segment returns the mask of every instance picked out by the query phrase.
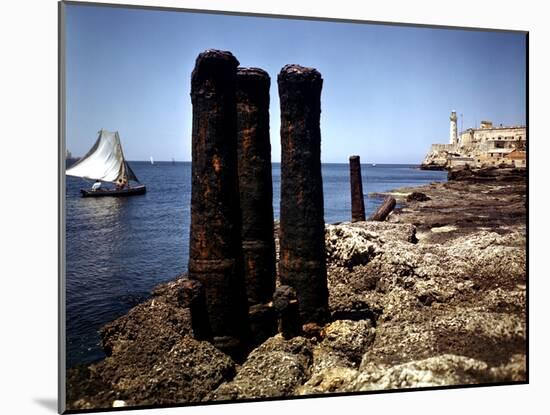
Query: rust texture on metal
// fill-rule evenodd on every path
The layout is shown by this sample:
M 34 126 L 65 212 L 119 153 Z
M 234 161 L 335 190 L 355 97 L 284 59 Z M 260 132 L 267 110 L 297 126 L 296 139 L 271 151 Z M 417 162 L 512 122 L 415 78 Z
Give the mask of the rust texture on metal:
M 363 191 L 360 158 L 358 155 L 353 155 L 349 157 L 350 173 L 351 199 L 351 204 L 352 222 L 365 221 L 365 216 L 364 195 Z
M 236 84 L 238 61 L 230 52 L 208 50 L 198 55 L 191 79 L 191 96 L 193 107 L 192 142 L 192 183 L 189 270 L 189 277 L 202 283 L 208 315 L 206 332 L 211 331 L 214 345 L 231 354 L 243 348 L 248 335 L 248 310 L 245 290 L 241 238 L 241 222 L 238 181 L 237 154 Z
M 380 206 L 368 219 L 370 221 L 384 221 L 393 210 L 396 205 L 396 199 L 389 195 L 385 197 L 383 202 Z
M 271 337 L 277 333 L 278 323 L 278 316 L 276 310 L 269 304 L 256 304 L 249 307 L 250 335 L 250 344 L 251 348 L 257 347 L 270 337 Z
M 182 288 L 178 289 L 178 302 L 181 306 L 189 308 L 191 316 L 191 322 L 194 338 L 201 340 L 205 340 L 212 341 L 212 335 L 208 321 L 208 312 L 203 288 L 201 283 L 197 280 L 189 279 L 185 279 L 182 284 Z
M 324 322 L 328 314 L 328 294 L 325 259 L 324 212 L 320 151 L 321 138 L 320 129 L 320 118 L 321 108 L 320 101 L 323 79 L 317 70 L 296 65 L 285 65 L 278 76 L 281 116 L 281 185 L 280 208 L 280 250 L 279 275 L 281 283 L 295 288 L 297 297 L 301 323 Z
M 271 151 L 269 125 L 270 77 L 264 70 L 257 68 L 237 68 L 237 112 L 238 162 L 240 203 L 242 215 L 242 239 L 246 288 L 249 305 L 264 304 L 271 301 L 275 287 L 275 252 L 272 197 L 273 199 L 271 161 Z
M 279 317 L 278 326 L 279 331 L 286 340 L 297 336 L 302 335 L 302 327 L 300 319 L 297 297 L 296 296 L 296 292 L 291 286 L 281 285 L 275 291 L 272 304 L 273 308 Z

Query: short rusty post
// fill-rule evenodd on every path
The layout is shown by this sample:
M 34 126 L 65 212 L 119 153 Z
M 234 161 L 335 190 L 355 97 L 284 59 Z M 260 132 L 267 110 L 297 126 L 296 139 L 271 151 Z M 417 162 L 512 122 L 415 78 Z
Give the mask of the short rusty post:
M 250 345 L 252 348 L 261 344 L 270 337 L 277 333 L 278 317 L 276 310 L 275 311 L 269 302 L 268 304 L 254 304 L 249 307 L 250 338 Z
M 212 340 L 212 335 L 208 321 L 208 311 L 202 285 L 198 280 L 188 279 L 188 278 L 183 281 L 182 286 L 178 291 L 178 302 L 180 306 L 189 308 L 191 316 L 191 324 L 193 331 L 193 337 L 198 340 Z
M 384 198 L 382 203 L 379 207 L 368 219 L 370 221 L 385 221 L 389 214 L 392 212 L 396 205 L 396 199 L 390 195 L 389 195 Z
M 323 81 L 321 75 L 317 70 L 296 65 L 285 65 L 278 76 L 278 82 L 281 110 L 281 186 L 280 209 L 280 250 L 279 275 L 281 282 L 294 288 L 296 292 L 302 325 L 311 322 L 321 323 L 326 320 L 328 313 L 328 295 L 325 256 L 325 232 L 323 194 L 320 153 L 321 136 L 320 131 L 320 98 Z
M 269 128 L 269 99 L 270 77 L 264 70 L 256 68 L 237 68 L 237 113 L 239 186 L 242 217 L 242 239 L 245 268 L 245 279 L 249 305 L 271 302 L 275 286 L 275 252 L 273 222 L 271 155 Z
M 365 221 L 365 211 L 363 190 L 362 181 L 360 159 L 359 155 L 353 155 L 349 157 L 350 173 L 351 199 L 352 222 Z
M 295 290 L 291 286 L 281 285 L 275 291 L 273 298 L 272 307 L 279 317 L 279 331 L 286 340 L 303 334 L 297 299 Z
M 193 107 L 192 146 L 192 179 L 189 278 L 197 280 L 202 284 L 207 307 L 209 328 L 205 328 L 202 332 L 212 332 L 213 344 L 232 355 L 239 354 L 245 346 L 248 330 L 248 314 L 244 280 L 241 240 L 241 225 L 238 182 L 237 156 L 236 78 L 238 61 L 230 52 L 207 50 L 199 55 L 192 73 L 191 96 Z

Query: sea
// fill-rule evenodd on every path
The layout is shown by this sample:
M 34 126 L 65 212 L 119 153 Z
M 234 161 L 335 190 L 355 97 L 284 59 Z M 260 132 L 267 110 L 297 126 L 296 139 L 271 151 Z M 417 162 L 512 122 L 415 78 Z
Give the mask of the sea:
M 134 306 L 147 299 L 156 285 L 175 278 L 188 269 L 191 181 L 191 162 L 129 162 L 140 181 L 147 186 L 147 193 L 142 196 L 127 197 L 81 198 L 79 190 L 91 186 L 90 182 L 71 177 L 66 177 L 66 333 L 67 367 L 90 363 L 104 357 L 98 332 L 103 325 L 125 314 Z M 418 170 L 416 165 L 392 164 L 361 164 L 367 216 L 379 206 L 382 200 L 378 197 L 368 197 L 368 193 L 386 192 L 400 187 L 418 186 L 437 181 L 446 181 L 446 172 Z M 351 220 L 349 164 L 322 164 L 325 223 L 332 223 Z M 280 164 L 273 163 L 273 202 L 275 219 L 279 218 Z

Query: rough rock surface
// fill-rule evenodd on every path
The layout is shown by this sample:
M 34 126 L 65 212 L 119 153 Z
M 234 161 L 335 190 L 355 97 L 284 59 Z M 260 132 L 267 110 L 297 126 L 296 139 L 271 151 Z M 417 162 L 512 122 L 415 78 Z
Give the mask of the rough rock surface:
M 157 361 L 145 370 L 131 371 L 122 371 L 120 362 L 111 362 L 109 357 L 94 368 L 104 381 L 111 380 L 110 385 L 128 405 L 168 404 L 182 402 L 196 402 L 200 400 L 224 381 L 233 378 L 235 371 L 235 366 L 232 360 L 209 343 L 195 340 L 186 335 L 167 352 L 159 355 Z
M 388 221 L 394 223 L 406 223 L 414 225 L 417 230 L 417 238 L 423 242 L 434 244 L 442 243 L 460 236 L 483 231 L 491 231 L 502 235 L 515 232 L 525 234 L 526 222 L 526 204 L 527 198 L 525 181 L 498 182 L 488 183 L 451 181 L 442 183 L 434 183 L 420 187 L 396 189 L 390 193 L 401 203 L 405 203 L 403 207 L 395 209 Z M 413 191 L 425 193 L 431 200 L 419 203 L 406 203 L 406 197 Z
M 363 365 L 357 370 L 342 366 L 331 368 L 323 373 L 323 377 L 314 375 L 304 386 L 299 389 L 299 393 L 303 395 L 326 392 L 351 392 L 443 386 L 473 384 L 483 384 L 499 382 L 521 381 L 525 379 L 525 356 L 515 355 L 511 357 L 510 361 L 502 365 L 491 367 L 486 362 L 458 355 L 444 354 L 425 359 L 412 361 L 394 366 L 374 363 Z
M 110 356 L 94 365 L 70 369 L 68 373 L 68 401 L 70 409 L 108 408 L 123 401 L 128 406 L 161 403 L 243 399 L 340 392 L 501 382 L 524 382 L 526 378 L 526 264 L 525 182 L 513 181 L 493 183 L 458 182 L 438 183 L 413 189 L 399 189 L 394 193 L 404 205 L 385 222 L 361 222 L 326 225 L 325 236 L 331 321 L 319 330 L 304 331 L 304 336 L 285 339 L 279 334 L 270 338 L 251 352 L 241 366 L 235 365 L 230 358 L 208 343 L 193 339 L 188 309 L 180 294 L 183 278 L 157 287 L 152 298 L 102 329 L 103 345 Z M 424 193 L 430 200 L 405 202 L 412 190 Z
M 327 245 L 330 249 L 329 276 L 330 306 L 334 318 L 370 319 L 375 325 L 375 339 L 363 355 L 361 364 L 357 369 L 341 359 L 334 360 L 321 371 L 313 371 L 313 375 L 300 390 L 301 394 L 476 383 L 526 381 L 526 315 L 525 183 L 513 182 L 507 184 L 453 183 L 437 183 L 419 189 L 431 198 L 419 205 L 417 201 L 408 202 L 386 227 L 394 227 L 393 235 L 400 234 L 403 224 L 414 224 L 418 234 L 418 244 L 406 238 L 385 238 L 380 231 L 365 232 L 358 224 L 344 223 L 327 228 Z M 396 190 L 404 203 L 408 193 L 416 188 Z M 433 229 L 447 225 L 447 232 L 433 233 Z
M 293 394 L 294 390 L 308 378 L 312 355 L 312 345 L 310 341 L 302 337 L 296 337 L 287 341 L 280 335 L 276 335 L 268 340 L 251 352 L 248 358 L 232 381 L 222 385 L 204 400 L 230 400 L 247 398 L 259 398 L 289 396 Z
M 207 342 L 200 342 L 192 338 L 193 333 L 191 327 L 189 309 L 181 306 L 179 292 L 184 277 L 156 288 L 151 299 L 135 307 L 127 314 L 102 328 L 101 333 L 104 348 L 108 357 L 101 361 L 88 367 L 79 367 L 68 371 L 68 409 L 109 408 L 115 400 L 123 400 L 129 406 L 198 401 L 225 380 L 231 379 L 234 375 L 235 365 L 231 359 Z
M 471 168 L 468 167 L 464 168 L 455 168 L 448 171 L 448 181 L 489 182 L 495 181 L 500 182 L 525 181 L 527 173 L 526 168 L 495 167 L 477 168 Z
M 347 380 L 355 376 L 363 355 L 374 341 L 375 335 L 375 330 L 370 320 L 353 321 L 349 320 L 338 320 L 325 327 L 322 333 L 323 340 L 315 347 L 313 354 L 313 360 L 310 377 L 305 384 L 297 389 L 296 393 L 300 395 L 307 394 L 329 392 L 340 390 L 347 384 Z
M 157 298 L 153 298 L 131 309 L 128 314 L 108 324 L 101 329 L 100 333 L 104 350 L 108 356 L 124 354 L 135 357 L 137 361 L 143 362 L 151 353 L 144 348 L 151 346 L 154 352 L 164 352 L 170 349 L 181 336 L 191 333 L 191 320 L 188 308 L 176 307 Z
M 318 348 L 324 351 L 328 354 L 338 356 L 343 361 L 347 362 L 351 366 L 357 366 L 361 361 L 362 357 L 375 338 L 375 330 L 370 320 L 361 320 L 357 321 L 345 320 L 337 320 L 326 327 L 322 333 L 323 339 Z M 317 356 L 323 356 L 319 352 Z M 316 360 L 315 364 L 319 363 Z
M 411 202 L 416 201 L 422 202 L 430 200 L 430 199 L 426 194 L 419 192 L 411 192 L 407 197 L 407 202 Z

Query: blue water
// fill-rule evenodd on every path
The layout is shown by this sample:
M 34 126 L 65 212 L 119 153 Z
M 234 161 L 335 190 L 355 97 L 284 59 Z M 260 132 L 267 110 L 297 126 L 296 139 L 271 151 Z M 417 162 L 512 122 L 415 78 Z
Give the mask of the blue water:
M 124 198 L 81 198 L 78 190 L 91 184 L 77 178 L 67 177 L 66 200 L 66 273 L 67 363 L 68 367 L 97 360 L 104 356 L 99 343 L 98 329 L 106 323 L 115 319 L 146 298 L 153 287 L 182 273 L 187 269 L 190 205 L 191 163 L 158 162 L 153 165 L 147 162 L 130 162 L 132 169 L 147 187 L 147 195 Z M 420 171 L 409 165 L 362 165 L 364 193 L 381 192 L 405 186 L 415 186 L 446 179 L 446 173 L 438 171 Z M 350 220 L 349 166 L 345 164 L 323 164 L 325 222 L 330 223 Z M 280 164 L 273 164 L 274 213 L 277 219 L 279 215 Z M 381 203 L 380 199 L 365 197 L 367 216 Z

